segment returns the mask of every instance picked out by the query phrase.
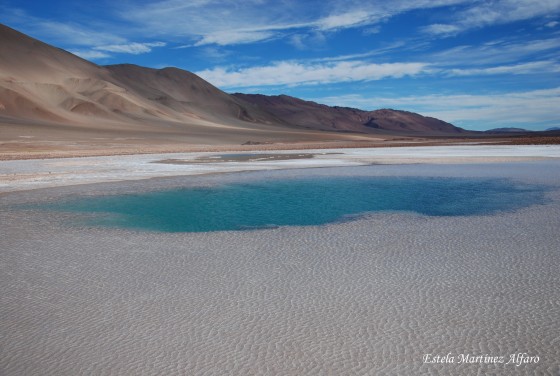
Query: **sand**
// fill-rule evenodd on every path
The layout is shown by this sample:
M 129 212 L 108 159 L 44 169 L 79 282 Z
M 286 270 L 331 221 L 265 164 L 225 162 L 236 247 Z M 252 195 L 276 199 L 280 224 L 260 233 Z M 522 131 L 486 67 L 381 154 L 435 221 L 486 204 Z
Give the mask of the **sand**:
M 559 373 L 560 343 L 560 252 L 560 177 L 558 160 L 509 163 L 388 165 L 233 173 L 63 187 L 8 193 L 1 195 L 0 282 L 3 290 L 0 299 L 0 375 L 224 375 L 398 375 L 437 374 L 555 375 Z M 70 217 L 16 209 L 13 203 L 51 200 L 75 194 L 99 194 L 155 189 L 176 185 L 213 184 L 297 175 L 331 175 L 499 177 L 550 186 L 547 204 L 489 216 L 453 217 L 430 217 L 407 213 L 376 214 L 357 220 L 323 226 L 291 227 L 242 232 L 186 233 L 171 234 L 73 226 Z M 504 357 L 504 363 L 521 352 L 540 358 L 536 364 L 459 363 L 461 356 Z M 450 354 L 455 363 L 430 364 L 423 361 Z

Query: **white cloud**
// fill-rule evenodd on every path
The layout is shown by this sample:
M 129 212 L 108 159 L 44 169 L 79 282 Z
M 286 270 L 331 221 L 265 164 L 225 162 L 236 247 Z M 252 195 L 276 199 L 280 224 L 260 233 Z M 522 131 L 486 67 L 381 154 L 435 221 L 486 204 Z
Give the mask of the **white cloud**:
M 301 7 L 291 0 L 273 3 L 260 0 L 246 0 L 241 2 L 233 0 L 225 0 L 219 1 L 213 0 L 199 1 L 165 0 L 151 2 L 142 7 L 133 7 L 126 3 L 121 6 L 121 16 L 126 19 L 143 27 L 145 31 L 153 35 L 181 37 L 194 46 L 200 46 L 212 44 L 221 45 L 228 45 L 257 42 L 270 39 L 276 35 L 278 31 L 302 27 L 308 24 L 303 15 L 295 13 Z M 294 23 L 296 16 L 298 21 Z
M 362 34 L 365 35 L 373 35 L 377 34 L 381 32 L 381 27 L 379 26 L 374 26 L 362 30 Z
M 547 23 L 544 26 L 548 28 L 553 28 L 557 26 L 560 22 L 556 21 L 551 21 Z
M 98 46 L 94 47 L 95 50 L 102 51 L 106 51 L 110 52 L 121 53 L 134 54 L 134 55 L 146 53 L 151 51 L 153 47 L 162 47 L 166 45 L 166 43 L 162 42 L 138 43 L 134 42 L 133 43 L 108 45 Z
M 296 48 L 300 50 L 304 50 L 307 49 L 307 45 L 304 43 L 305 37 L 305 35 L 299 34 L 295 34 L 297 35 L 293 35 L 290 39 L 290 44 L 291 44 Z
M 349 60 L 361 59 L 374 56 L 384 55 L 392 52 L 396 50 L 402 50 L 408 47 L 406 42 L 402 41 L 398 41 L 388 45 L 362 53 L 352 54 L 346 55 L 332 56 L 321 58 L 315 59 L 315 61 L 332 62 L 336 61 Z
M 200 46 L 212 44 L 220 45 L 222 46 L 251 43 L 266 40 L 271 38 L 275 35 L 273 32 L 263 31 L 238 30 L 236 31 L 221 31 L 212 33 L 202 36 L 202 38 L 193 45 L 196 46 Z
M 23 32 L 48 43 L 60 43 L 65 45 L 82 46 L 91 46 L 101 44 L 123 43 L 127 40 L 117 35 L 84 25 L 71 22 L 61 22 L 43 19 L 29 14 L 21 9 L 15 9 L 5 8 L 0 5 L 0 14 L 8 20 L 12 24 L 18 26 L 17 29 Z
M 503 24 L 540 17 L 546 17 L 555 14 L 560 14 L 560 1 L 556 0 L 496 0 L 494 1 L 488 1 L 474 2 L 473 5 L 462 11 L 454 13 L 451 22 L 444 24 L 434 24 L 424 28 L 424 31 L 432 34 L 443 35 L 454 34 L 461 31 L 493 25 Z
M 423 28 L 423 31 L 428 33 L 431 34 L 450 35 L 454 35 L 460 31 L 459 27 L 455 25 L 445 24 L 432 24 Z
M 396 0 L 389 2 L 377 2 L 322 0 L 310 0 L 306 1 L 290 0 L 277 1 L 273 0 L 220 0 L 187 1 L 181 0 L 162 0 L 151 2 L 141 7 L 134 7 L 125 2 L 121 7 L 120 16 L 127 20 L 141 26 L 146 32 L 159 37 L 167 36 L 182 37 L 186 39 L 187 45 L 201 46 L 210 44 L 225 45 L 257 42 L 291 35 L 295 32 L 331 31 L 362 26 L 373 26 L 372 31 L 378 23 L 398 14 L 416 9 L 424 9 L 468 2 L 468 0 Z
M 70 52 L 73 54 L 78 56 L 84 59 L 91 60 L 93 60 L 107 58 L 111 57 L 111 55 L 105 53 L 100 51 L 90 50 L 72 50 L 68 52 Z
M 210 46 L 209 46 L 202 48 L 197 51 L 197 55 L 200 56 L 205 59 L 211 60 L 215 62 L 218 61 L 222 61 L 224 60 L 233 53 L 232 51 L 223 49 L 224 48 L 218 48 Z
M 113 33 L 110 33 L 98 28 L 90 27 L 81 23 L 71 22 L 63 22 L 55 21 L 34 16 L 22 9 L 9 7 L 0 3 L 0 13 L 3 19 L 2 22 L 12 26 L 23 32 L 48 43 L 61 43 L 65 45 L 84 46 L 90 46 L 102 44 L 124 43 L 125 39 Z
M 318 31 L 328 33 L 347 28 L 364 27 L 364 32 L 378 32 L 380 23 L 400 14 L 419 9 L 433 9 L 453 5 L 458 6 L 459 11 L 449 12 L 452 16 L 426 27 L 425 31 L 432 34 L 443 35 L 455 34 L 464 29 L 543 16 L 551 16 L 560 12 L 560 2 L 556 0 L 506 0 L 484 1 L 460 0 L 394 0 L 390 1 L 326 0 L 281 0 L 190 0 L 153 0 L 139 6 L 135 1 L 117 2 L 111 9 L 111 16 L 119 18 L 119 23 L 114 19 L 103 24 L 95 23 L 101 21 L 81 22 L 56 22 L 30 16 L 19 10 L 10 10 L 10 14 L 2 14 L 10 21 L 25 25 L 24 30 L 33 30 L 32 35 L 51 36 L 50 42 L 56 42 L 68 46 L 108 46 L 129 44 L 128 38 L 164 38 L 190 46 L 219 45 L 223 46 L 258 42 L 300 34 L 310 34 Z M 550 21 L 547 27 L 555 27 L 558 21 Z
M 533 62 L 521 64 L 492 67 L 479 68 L 461 69 L 451 69 L 445 72 L 449 75 L 454 76 L 488 75 L 505 74 L 527 74 L 550 73 L 555 73 L 560 72 L 560 64 L 553 61 L 536 61 Z
M 445 35 L 457 33 L 464 29 L 531 18 L 545 15 L 549 16 L 560 11 L 559 0 L 497 0 L 492 2 L 463 0 L 400 0 L 367 2 L 354 0 L 341 1 L 335 0 L 310 0 L 306 1 L 290 0 L 277 1 L 273 0 L 194 0 L 154 0 L 139 6 L 133 2 L 117 2 L 113 9 L 122 22 L 108 22 L 104 25 L 98 25 L 93 22 L 89 27 L 84 23 L 55 22 L 34 17 L 23 16 L 14 11 L 10 17 L 43 35 L 48 34 L 67 45 L 82 46 L 108 46 L 129 44 L 128 39 L 118 35 L 148 38 L 166 38 L 190 46 L 219 45 L 223 46 L 257 42 L 291 36 L 295 33 L 308 34 L 319 31 L 327 33 L 349 28 L 364 27 L 364 31 L 378 32 L 380 23 L 400 14 L 419 9 L 432 9 L 453 5 L 459 6 L 458 16 L 427 26 L 424 30 L 432 34 Z
M 93 45 L 101 43 L 120 43 L 125 42 L 125 39 L 113 34 L 104 32 L 79 25 L 68 23 L 38 20 L 30 27 L 36 31 L 36 32 L 54 39 L 62 41 L 67 44 L 78 45 Z
M 49 43 L 59 43 L 63 45 L 68 46 L 72 53 L 86 59 L 98 59 L 112 57 L 105 52 L 138 54 L 150 52 L 153 47 L 161 47 L 167 44 L 163 42 L 140 43 L 128 42 L 126 38 L 119 36 L 117 31 L 120 27 L 112 26 L 110 29 L 115 32 L 101 31 L 108 29 L 69 22 L 62 22 L 42 19 L 28 14 L 24 11 L 17 9 L 9 10 L 8 18 L 13 22 L 17 24 L 23 22 L 26 26 L 21 30 Z M 0 8 L 0 11 L 6 11 L 6 9 Z
M 110 45 L 98 46 L 92 48 L 94 49 L 88 50 L 80 49 L 70 50 L 70 52 L 85 59 L 91 60 L 102 59 L 111 57 L 112 56 L 106 52 L 134 54 L 135 55 L 150 52 L 153 47 L 161 47 L 167 44 L 163 42 L 152 42 L 148 43 L 134 43 Z
M 289 43 L 299 50 L 319 49 L 324 47 L 326 42 L 326 38 L 323 32 L 316 31 L 312 33 L 306 34 L 295 34 L 289 39 Z
M 502 126 L 520 126 L 536 129 L 540 125 L 560 124 L 560 116 L 557 111 L 560 106 L 560 87 L 557 88 L 519 92 L 511 92 L 491 94 L 454 94 L 444 95 L 440 94 L 420 96 L 396 97 L 366 97 L 358 95 L 350 95 L 309 99 L 326 104 L 362 108 L 370 110 L 381 108 L 405 109 L 419 112 L 425 115 L 435 117 L 458 125 L 462 125 L 474 129 L 487 129 Z
M 371 53 L 360 54 L 302 61 L 282 61 L 263 66 L 256 66 L 243 68 L 217 67 L 196 72 L 195 73 L 218 87 L 225 88 L 241 88 L 265 86 L 295 86 L 380 80 L 387 78 L 401 78 L 407 76 L 416 76 L 422 74 L 446 76 L 465 76 L 507 74 L 511 75 L 549 73 L 560 72 L 560 64 L 552 60 L 539 61 L 519 64 L 494 66 L 478 68 L 447 68 L 422 62 L 381 63 L 377 64 L 359 58 L 371 56 Z
M 378 21 L 372 14 L 363 10 L 357 10 L 339 14 L 334 14 L 319 20 L 315 23 L 320 30 L 328 30 L 344 28 L 355 27 L 360 25 L 369 24 L 373 21 Z
M 395 78 L 418 75 L 428 69 L 425 63 L 395 63 L 375 64 L 363 61 L 348 61 L 329 63 L 306 63 L 283 61 L 266 66 L 260 66 L 241 69 L 228 69 L 220 67 L 197 72 L 195 73 L 215 85 L 224 88 L 257 86 L 280 85 L 287 85 L 291 86 L 343 82 L 377 80 L 390 77 Z
M 457 46 L 443 51 L 430 54 L 430 55 L 423 58 L 441 66 L 448 66 L 465 65 L 470 66 L 514 63 L 522 59 L 534 59 L 536 55 L 541 59 L 547 59 L 547 54 L 550 54 L 549 60 L 557 56 L 556 51 L 560 46 L 560 38 L 551 38 L 549 39 L 542 39 L 511 42 L 500 40 L 478 45 L 467 45 Z

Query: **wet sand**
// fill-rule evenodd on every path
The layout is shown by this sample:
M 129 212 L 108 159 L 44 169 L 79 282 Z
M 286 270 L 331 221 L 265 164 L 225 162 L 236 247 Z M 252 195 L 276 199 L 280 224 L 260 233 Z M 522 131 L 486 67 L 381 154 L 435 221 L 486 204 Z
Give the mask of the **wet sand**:
M 0 375 L 23 375 L 131 374 L 140 375 L 349 375 L 484 374 L 513 375 L 558 374 L 560 353 L 560 252 L 560 163 L 554 160 L 517 163 L 393 165 L 236 173 L 74 186 L 9 193 L 1 195 L 0 280 L 3 291 L 0 297 Z M 214 184 L 298 175 L 334 175 L 495 177 L 548 185 L 548 203 L 490 216 L 430 217 L 407 213 L 374 214 L 358 220 L 321 226 L 291 227 L 241 232 L 185 233 L 172 234 L 72 226 L 71 217 L 13 208 L 13 203 L 52 200 L 70 195 L 115 193 L 184 185 Z M 505 362 L 518 352 L 540 357 L 537 364 L 458 364 L 461 355 L 504 357 Z M 425 355 L 453 355 L 455 363 L 424 364 Z

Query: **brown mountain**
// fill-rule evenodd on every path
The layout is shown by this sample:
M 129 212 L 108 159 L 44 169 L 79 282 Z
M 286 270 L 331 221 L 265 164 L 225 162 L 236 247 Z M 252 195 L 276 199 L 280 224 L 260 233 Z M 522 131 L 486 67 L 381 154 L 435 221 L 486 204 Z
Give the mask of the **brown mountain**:
M 0 24 L 0 122 L 2 126 L 1 142 L 11 138 L 31 137 L 54 141 L 81 140 L 121 138 L 141 138 L 151 142 L 166 140 L 174 143 L 205 144 L 243 143 L 248 140 L 311 140 L 317 138 L 310 133 L 289 125 L 267 112 L 222 91 L 192 73 L 175 68 L 153 69 L 130 65 L 99 66 L 65 51 L 41 42 Z
M 233 95 L 255 105 L 292 124 L 311 129 L 319 129 L 329 131 L 338 131 L 372 133 L 376 134 L 383 133 L 392 134 L 401 133 L 421 133 L 425 135 L 452 134 L 465 132 L 463 129 L 435 118 L 422 116 L 416 113 L 387 109 L 383 109 L 372 111 L 365 111 L 353 108 L 343 107 L 333 107 L 284 95 L 274 96 L 268 96 L 256 94 L 247 94 L 235 93 Z
M 460 129 L 438 120 L 407 112 L 388 110 L 368 112 L 348 108 L 330 107 L 285 96 L 269 97 L 257 95 L 227 94 L 194 74 L 177 68 L 151 69 L 128 64 L 107 66 L 99 66 L 58 48 L 46 44 L 0 24 L 0 147 L 31 150 L 74 149 L 97 147 L 120 147 L 124 145 L 198 145 L 241 144 L 247 142 L 285 142 L 339 140 L 367 140 L 372 138 L 367 134 L 458 133 Z

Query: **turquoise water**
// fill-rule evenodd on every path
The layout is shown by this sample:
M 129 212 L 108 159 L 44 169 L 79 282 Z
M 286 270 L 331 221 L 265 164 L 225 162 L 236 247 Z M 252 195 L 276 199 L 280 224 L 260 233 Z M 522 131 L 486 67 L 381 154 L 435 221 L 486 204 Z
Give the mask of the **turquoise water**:
M 392 211 L 414 212 L 430 216 L 461 216 L 493 214 L 502 211 L 509 211 L 544 202 L 544 189 L 537 186 L 516 184 L 507 180 L 447 178 L 341 177 L 319 177 L 232 184 L 200 188 L 184 188 L 171 190 L 109 196 L 80 197 L 48 205 L 47 209 L 88 214 L 82 217 L 83 224 L 171 232 L 205 232 L 209 231 L 254 229 L 288 225 L 318 225 L 343 220 L 369 212 Z

